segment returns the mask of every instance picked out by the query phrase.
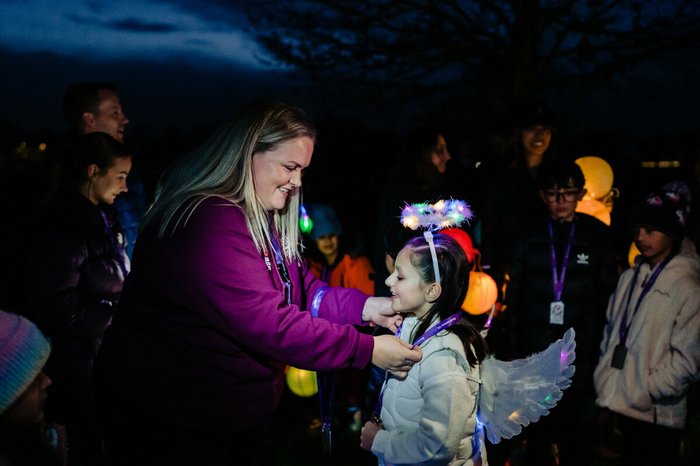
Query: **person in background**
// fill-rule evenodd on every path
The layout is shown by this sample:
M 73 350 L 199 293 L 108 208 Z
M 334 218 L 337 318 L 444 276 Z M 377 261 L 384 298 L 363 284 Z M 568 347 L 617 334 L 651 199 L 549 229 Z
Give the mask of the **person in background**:
M 385 267 L 384 236 L 386 232 L 399 216 L 402 208 L 406 203 L 428 202 L 441 198 L 461 198 L 458 183 L 449 176 L 451 156 L 447 143 L 445 132 L 431 126 L 421 126 L 411 131 L 406 137 L 404 143 L 403 155 L 394 168 L 390 179 L 381 193 L 378 205 L 375 235 L 375 259 L 374 263 L 375 277 L 375 296 L 386 296 L 387 292 L 384 281 L 388 275 Z
M 537 218 L 533 225 L 522 233 L 510 272 L 511 278 L 504 316 L 508 319 L 510 326 L 509 334 L 511 343 L 509 359 L 522 358 L 543 350 L 562 336 L 567 329 L 574 328 L 576 333 L 576 372 L 562 399 L 547 417 L 523 430 L 526 441 L 526 464 L 535 466 L 560 465 L 587 465 L 593 454 L 596 413 L 593 388 L 593 371 L 598 359 L 598 345 L 605 319 L 605 308 L 618 278 L 610 228 L 592 216 L 575 212 L 577 204 L 585 194 L 585 178 L 579 166 L 574 161 L 560 160 L 541 165 L 537 179 L 540 201 L 546 208 L 547 214 Z M 572 419 L 576 419 L 576 432 L 572 431 Z M 553 444 L 557 450 L 552 454 Z
M 311 269 L 315 276 L 331 286 L 337 286 L 357 289 L 368 295 L 374 295 L 374 272 L 368 257 L 347 253 L 348 249 L 342 227 L 331 204 L 305 204 L 308 214 L 314 225 L 309 235 L 312 242 L 308 255 Z M 336 386 L 337 390 L 336 399 L 340 399 L 353 420 L 350 425 L 352 429 L 359 430 L 361 426 L 362 411 L 360 407 L 365 398 L 364 390 L 370 368 L 366 367 L 361 371 L 350 369 L 341 370 L 337 374 Z
M 310 233 L 310 238 L 313 243 L 309 256 L 311 270 L 318 278 L 332 286 L 338 286 L 357 289 L 369 295 L 374 294 L 374 273 L 371 263 L 366 257 L 346 253 L 347 247 L 342 247 L 344 243 L 342 234 L 343 230 L 333 208 L 328 204 L 309 204 L 305 206 L 313 224 L 313 228 Z
M 64 94 L 63 103 L 63 114 L 71 129 L 72 144 L 83 135 L 95 132 L 107 133 L 119 142 L 124 143 L 124 136 L 125 128 L 130 122 L 123 110 L 119 97 L 117 85 L 113 83 L 101 82 L 83 82 L 70 85 Z M 131 259 L 138 232 L 139 226 L 146 209 L 146 203 L 144 186 L 137 170 L 133 170 L 128 180 L 128 191 L 122 194 L 114 204 L 121 225 L 126 239 L 126 253 Z
M 63 113 L 66 120 L 77 136 L 95 132 L 107 133 L 119 142 L 124 142 L 124 132 L 129 120 L 123 111 L 116 84 L 101 82 L 84 82 L 70 85 L 63 96 Z
M 50 344 L 35 324 L 21 316 L 0 310 L 0 463 L 4 466 L 63 466 L 65 462 L 65 434 L 60 426 L 47 425 L 43 410 L 48 388 L 51 384 L 50 378 L 42 371 L 50 353 Z
M 251 103 L 217 129 L 201 146 L 173 163 L 161 176 L 154 203 L 146 215 L 119 309 L 107 331 L 96 364 L 97 390 L 107 455 L 113 465 L 157 464 L 184 465 L 274 464 L 273 419 L 284 388 L 283 371 L 286 364 L 310 370 L 332 371 L 348 367 L 360 369 L 372 362 L 403 377 L 423 353 L 391 335 L 374 337 L 360 333 L 352 326 L 370 322 L 396 329 L 400 318 L 391 308 L 390 298 L 369 297 L 358 290 L 328 286 L 311 274 L 302 258 L 299 220 L 302 172 L 310 163 L 316 139 L 314 127 L 303 111 L 284 102 L 263 100 Z
M 93 388 L 92 367 L 105 329 L 109 324 L 120 297 L 124 281 L 129 269 L 129 261 L 124 250 L 123 235 L 112 206 L 116 198 L 127 189 L 126 180 L 131 169 L 132 157 L 129 149 L 106 133 L 94 132 L 82 137 L 77 143 L 74 156 L 75 165 L 62 172 L 70 179 L 63 184 L 67 187 L 56 192 L 43 215 L 43 229 L 37 233 L 25 269 L 25 291 L 29 304 L 28 315 L 52 341 L 53 351 L 45 370 L 53 381 L 47 406 L 47 419 L 65 425 L 71 441 L 68 464 L 96 466 L 101 462 L 101 445 L 93 420 Z
M 481 213 L 481 242 L 477 245 L 481 253 L 482 267 L 495 279 L 499 290 L 503 290 L 503 285 L 507 283 L 507 272 L 515 256 L 518 241 L 524 231 L 533 220 L 538 221 L 541 216 L 545 214 L 545 206 L 541 201 L 536 179 L 540 167 L 544 162 L 556 160 L 555 136 L 556 132 L 556 123 L 554 114 L 548 104 L 539 98 L 520 107 L 514 118 L 512 159 L 509 165 L 493 174 L 483 186 L 482 198 L 490 206 Z M 499 328 L 499 322 L 495 321 L 490 333 L 491 338 L 504 329 Z M 498 344 L 490 342 L 491 351 L 498 352 Z M 504 296 L 499 296 L 499 303 L 504 302 Z
M 597 395 L 596 404 L 603 410 L 612 413 L 622 437 L 622 464 L 639 466 L 664 464 L 671 466 L 680 465 L 681 436 L 686 425 L 688 388 L 700 375 L 700 257 L 694 252 L 682 249 L 686 223 L 686 206 L 681 195 L 671 189 L 649 195 L 631 211 L 630 217 L 634 241 L 640 252 L 633 267 L 622 273 L 607 309 L 607 321 L 600 346 L 600 359 L 595 370 L 594 378 Z

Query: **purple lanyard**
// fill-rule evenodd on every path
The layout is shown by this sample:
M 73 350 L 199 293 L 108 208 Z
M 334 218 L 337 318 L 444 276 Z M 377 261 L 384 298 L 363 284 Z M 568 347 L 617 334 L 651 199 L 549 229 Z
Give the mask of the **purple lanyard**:
M 114 255 L 117 261 L 119 266 L 123 273 L 123 278 L 125 279 L 128 273 L 127 269 L 122 256 L 122 250 L 117 243 L 114 235 L 109 221 L 106 214 L 102 209 L 97 209 L 99 210 L 105 225 L 105 234 L 109 237 L 112 247 Z
M 421 345 L 434 336 L 443 330 L 457 324 L 461 319 L 461 311 L 456 313 L 441 321 L 436 325 L 427 330 L 420 338 L 413 343 L 413 347 Z M 386 383 L 388 378 L 388 370 L 385 374 L 384 382 L 381 389 L 375 408 L 375 412 L 374 417 L 376 421 L 380 421 L 379 416 L 381 412 L 383 401 L 384 392 L 386 387 Z M 401 325 L 394 334 L 399 337 L 401 330 Z
M 557 263 L 552 222 L 550 221 L 548 225 L 549 231 L 549 236 L 551 259 L 553 281 L 554 297 L 554 301 L 561 301 L 568 261 L 572 246 L 575 229 L 575 225 L 572 221 L 571 223 L 570 231 L 565 250 L 560 272 L 557 271 Z
M 642 301 L 646 295 L 651 289 L 662 271 L 672 258 L 674 254 L 671 254 L 658 265 L 651 275 L 643 284 L 642 290 L 631 315 L 628 323 L 628 314 L 633 292 L 635 288 L 641 263 L 636 267 L 632 281 L 630 285 L 626 304 L 619 330 L 620 344 L 625 345 L 627 336 L 633 319 L 635 316 L 640 306 Z
M 290 277 L 285 263 L 281 253 L 279 244 L 274 236 L 271 236 L 271 243 L 275 258 L 278 270 L 285 289 L 285 297 L 287 305 L 291 305 L 292 297 L 292 285 Z
M 461 311 L 456 313 L 441 321 L 436 325 L 427 330 L 420 338 L 413 343 L 413 346 L 419 346 L 443 330 L 452 326 L 459 322 L 461 319 Z

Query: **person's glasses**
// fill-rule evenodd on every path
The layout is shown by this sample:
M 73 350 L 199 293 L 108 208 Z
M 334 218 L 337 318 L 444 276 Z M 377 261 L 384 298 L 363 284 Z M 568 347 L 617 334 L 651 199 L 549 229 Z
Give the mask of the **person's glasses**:
M 577 197 L 580 193 L 580 189 L 572 189 L 570 190 L 565 190 L 561 191 L 555 190 L 545 190 L 543 191 L 545 199 L 550 202 L 555 201 L 560 202 L 560 198 L 567 202 L 571 202 L 577 199 Z

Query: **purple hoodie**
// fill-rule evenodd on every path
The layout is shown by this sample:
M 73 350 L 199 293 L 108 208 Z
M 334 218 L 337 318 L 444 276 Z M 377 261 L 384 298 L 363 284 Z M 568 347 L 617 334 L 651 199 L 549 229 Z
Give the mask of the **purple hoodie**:
M 326 285 L 314 277 L 304 264 L 286 263 L 292 283 L 292 305 L 286 305 L 282 282 L 271 256 L 271 271 L 256 248 L 241 209 L 223 198 L 213 197 L 206 200 L 196 209 L 185 225 L 178 227 L 173 235 L 158 239 L 152 226 L 139 236 L 131 272 L 126 281 L 119 310 L 105 336 L 98 361 L 102 382 L 109 384 L 110 389 L 143 403 L 145 408 L 186 427 L 205 430 L 239 430 L 257 421 L 266 422 L 271 418 L 282 392 L 284 363 L 313 370 L 329 370 L 347 367 L 363 368 L 371 361 L 374 338 L 357 331 L 351 324 L 361 324 L 361 311 L 368 296 L 354 289 L 330 288 L 322 297 L 318 319 L 313 319 L 308 309 L 317 292 Z

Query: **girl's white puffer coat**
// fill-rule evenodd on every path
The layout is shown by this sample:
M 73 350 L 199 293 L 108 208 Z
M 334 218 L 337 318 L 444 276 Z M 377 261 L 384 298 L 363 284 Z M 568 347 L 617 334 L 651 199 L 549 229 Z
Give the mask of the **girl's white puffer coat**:
M 389 377 L 384 391 L 381 417 L 385 428 L 377 433 L 372 446 L 372 452 L 386 465 L 462 465 L 487 464 L 483 436 L 477 428 L 476 416 L 480 384 L 479 368 L 469 366 L 461 340 L 455 334 L 444 331 L 431 338 L 422 345 L 423 359 L 410 370 L 406 379 L 402 380 Z M 408 342 L 419 320 L 411 317 L 405 318 L 400 337 Z

